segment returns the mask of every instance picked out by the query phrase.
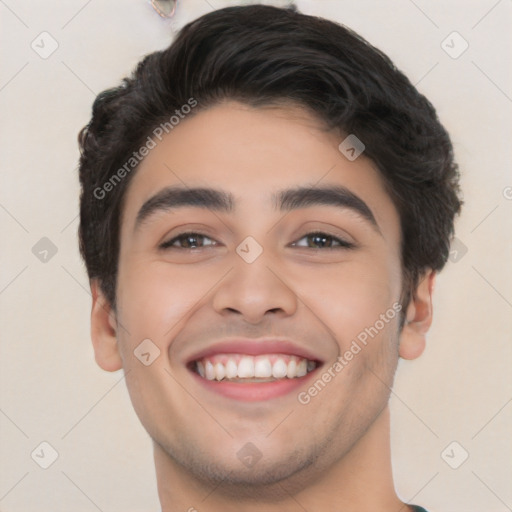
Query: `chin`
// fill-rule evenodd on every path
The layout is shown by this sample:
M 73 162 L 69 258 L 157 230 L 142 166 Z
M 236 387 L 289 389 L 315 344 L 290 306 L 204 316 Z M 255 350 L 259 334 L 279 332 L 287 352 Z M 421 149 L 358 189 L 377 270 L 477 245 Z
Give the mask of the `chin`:
M 265 489 L 266 496 L 269 492 L 268 488 L 293 477 L 307 470 L 313 463 L 316 458 L 307 456 L 303 450 L 297 450 L 291 453 L 284 454 L 272 453 L 272 459 L 266 458 L 264 453 L 257 452 L 255 446 L 251 449 L 246 445 L 233 457 L 223 457 L 218 454 L 201 452 L 194 450 L 172 450 L 166 449 L 167 455 L 199 480 L 209 485 L 221 486 L 223 490 L 229 494 L 230 490 L 237 496 L 245 495 L 257 497 L 259 489 Z M 252 455 L 252 460 L 246 460 L 247 453 Z

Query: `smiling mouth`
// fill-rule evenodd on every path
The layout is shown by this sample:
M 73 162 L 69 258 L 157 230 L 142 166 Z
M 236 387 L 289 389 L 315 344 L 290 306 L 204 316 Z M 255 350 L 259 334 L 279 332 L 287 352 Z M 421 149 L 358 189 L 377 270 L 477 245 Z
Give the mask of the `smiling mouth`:
M 287 354 L 263 354 L 255 356 L 243 354 L 232 353 L 228 354 L 217 354 L 194 361 L 190 365 L 190 369 L 204 379 L 209 381 L 241 383 L 255 383 L 274 382 L 280 380 L 298 379 L 305 376 L 317 368 L 319 362 L 301 357 Z

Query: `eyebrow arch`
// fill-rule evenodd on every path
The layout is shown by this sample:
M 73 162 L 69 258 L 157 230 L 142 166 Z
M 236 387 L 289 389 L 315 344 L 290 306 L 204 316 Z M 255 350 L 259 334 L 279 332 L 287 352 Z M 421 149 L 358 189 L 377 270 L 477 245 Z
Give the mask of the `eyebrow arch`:
M 197 207 L 210 210 L 229 213 L 233 210 L 234 198 L 232 194 L 220 190 L 209 188 L 185 188 L 177 186 L 164 188 L 145 202 L 139 210 L 135 223 L 135 230 L 145 220 L 153 214 L 159 211 L 170 211 L 182 207 Z
M 341 186 L 328 186 L 324 187 L 300 187 L 282 190 L 272 195 L 273 206 L 281 211 L 289 211 L 319 205 L 335 206 L 339 208 L 351 210 L 370 223 L 375 230 L 381 235 L 380 229 L 372 212 L 368 205 L 358 196 L 345 187 Z M 146 201 L 139 210 L 135 223 L 135 230 L 149 217 L 159 211 L 170 211 L 182 207 L 196 207 L 219 212 L 231 213 L 234 209 L 234 198 L 233 194 L 220 190 L 211 188 L 184 188 L 180 186 L 164 188 Z
M 348 209 L 354 212 L 370 223 L 376 232 L 382 235 L 380 228 L 370 208 L 362 199 L 347 188 L 343 186 L 333 186 L 322 187 L 301 187 L 280 191 L 278 195 L 274 195 L 274 203 L 280 210 L 285 211 L 319 205 L 333 206 L 344 209 Z

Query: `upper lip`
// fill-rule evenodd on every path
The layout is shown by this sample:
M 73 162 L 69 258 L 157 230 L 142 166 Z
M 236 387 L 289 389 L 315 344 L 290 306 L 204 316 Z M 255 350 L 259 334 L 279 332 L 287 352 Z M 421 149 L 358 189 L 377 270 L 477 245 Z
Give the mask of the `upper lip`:
M 288 339 L 264 338 L 255 339 L 239 338 L 234 339 L 224 340 L 214 344 L 196 353 L 187 359 L 187 364 L 207 357 L 211 357 L 217 354 L 242 354 L 255 356 L 266 354 L 282 354 L 293 355 L 321 363 L 322 361 L 315 355 L 307 349 Z

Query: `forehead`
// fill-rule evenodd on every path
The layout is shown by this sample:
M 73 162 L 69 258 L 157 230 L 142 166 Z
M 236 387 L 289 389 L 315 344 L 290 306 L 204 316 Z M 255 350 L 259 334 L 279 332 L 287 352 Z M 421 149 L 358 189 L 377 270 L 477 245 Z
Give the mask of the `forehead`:
M 317 119 L 301 109 L 288 107 L 254 108 L 233 101 L 220 104 L 184 119 L 159 141 L 139 165 L 125 196 L 123 216 L 123 225 L 134 225 L 138 210 L 147 200 L 164 188 L 171 186 L 216 188 L 228 191 L 234 198 L 234 212 L 249 210 L 261 212 L 265 205 L 271 208 L 275 203 L 275 192 L 294 187 L 320 187 L 332 185 L 342 185 L 364 199 L 376 216 L 378 223 L 398 222 L 397 213 L 386 191 L 381 176 L 372 161 L 362 156 L 351 162 L 340 152 L 338 146 L 346 136 L 327 131 Z

